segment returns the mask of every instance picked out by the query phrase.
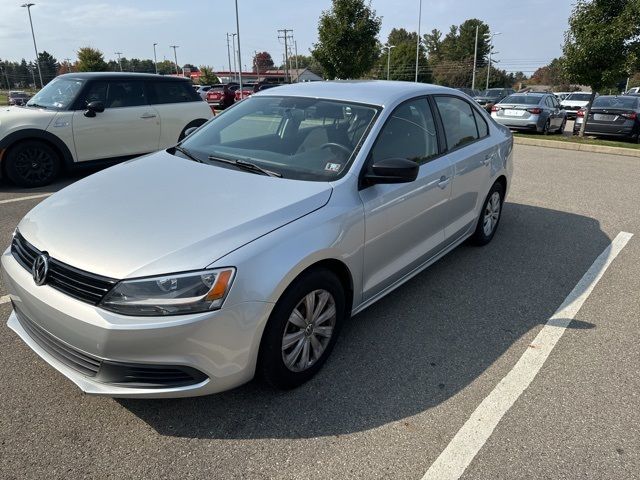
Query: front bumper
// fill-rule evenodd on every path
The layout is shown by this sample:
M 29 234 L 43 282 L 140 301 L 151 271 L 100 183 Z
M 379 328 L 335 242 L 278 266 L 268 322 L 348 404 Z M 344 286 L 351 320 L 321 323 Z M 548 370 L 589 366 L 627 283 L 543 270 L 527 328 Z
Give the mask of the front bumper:
M 2 255 L 3 279 L 15 309 L 9 317 L 8 324 L 34 351 L 86 393 L 116 397 L 136 397 L 147 398 L 182 397 L 211 394 L 230 389 L 249 381 L 254 375 L 261 335 L 273 305 L 262 302 L 248 302 L 205 313 L 167 317 L 132 317 L 115 314 L 72 298 L 46 285 L 36 286 L 29 272 L 20 265 L 8 250 Z M 78 353 L 109 365 L 137 365 L 145 367 L 180 366 L 203 373 L 195 382 L 187 385 L 166 387 L 129 386 L 109 382 L 109 375 L 99 373 L 93 377 L 60 360 L 60 355 L 54 355 L 34 333 L 34 327 L 43 331 L 56 341 Z M 31 330 L 23 319 L 19 321 L 17 313 L 33 324 Z

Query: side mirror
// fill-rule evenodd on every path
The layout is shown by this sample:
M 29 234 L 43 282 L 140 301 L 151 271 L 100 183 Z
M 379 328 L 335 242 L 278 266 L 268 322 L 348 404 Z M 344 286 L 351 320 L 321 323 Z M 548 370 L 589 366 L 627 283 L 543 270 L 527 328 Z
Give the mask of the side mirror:
M 419 165 L 414 161 L 403 158 L 391 158 L 378 161 L 369 167 L 368 171 L 364 176 L 365 185 L 407 183 L 412 182 L 416 179 L 419 171 Z
M 104 112 L 105 108 L 103 102 L 99 101 L 94 101 L 89 103 L 88 102 L 84 115 L 91 118 L 96 116 L 96 113 L 100 113 Z

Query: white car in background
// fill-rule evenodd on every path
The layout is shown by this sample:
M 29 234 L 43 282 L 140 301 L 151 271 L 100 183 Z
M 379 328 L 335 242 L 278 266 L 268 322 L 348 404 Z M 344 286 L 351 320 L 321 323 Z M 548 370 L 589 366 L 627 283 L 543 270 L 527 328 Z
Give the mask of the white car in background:
M 111 163 L 124 160 L 173 146 L 184 137 L 187 130 L 204 124 L 213 114 L 210 108 L 193 89 L 189 80 L 184 78 L 144 74 L 97 72 L 65 74 L 55 78 L 23 106 L 0 108 L 0 173 L 19 186 L 34 187 L 50 184 L 63 168 Z
M 570 118 L 575 119 L 577 115 L 577 112 L 588 105 L 591 94 L 590 92 L 574 92 L 569 95 L 563 100 L 561 102 L 561 106 L 567 113 L 567 117 Z

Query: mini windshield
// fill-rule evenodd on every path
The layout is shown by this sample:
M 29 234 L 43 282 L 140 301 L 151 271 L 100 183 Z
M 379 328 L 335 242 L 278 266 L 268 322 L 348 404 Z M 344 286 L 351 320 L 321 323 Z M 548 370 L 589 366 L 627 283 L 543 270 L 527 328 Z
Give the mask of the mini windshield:
M 501 96 L 502 94 L 502 90 L 498 89 L 499 90 L 488 89 L 490 90 L 485 90 L 481 95 L 481 96 L 486 97 L 491 97 L 496 98 Z
M 358 145 L 374 119 L 378 109 L 372 106 L 320 99 L 296 97 L 255 96 L 247 99 L 219 115 L 203 128 L 191 135 L 183 142 L 182 147 L 198 160 L 213 165 L 230 168 L 229 161 L 249 162 L 287 178 L 316 181 L 330 181 L 339 177 L 347 171 Z
M 541 96 L 521 95 L 511 95 L 502 100 L 499 104 L 512 104 L 531 105 L 535 105 L 539 104 L 542 97 Z
M 565 100 L 570 101 L 589 101 L 591 94 L 587 93 L 573 93 L 566 97 Z
M 29 107 L 39 107 L 56 110 L 63 110 L 68 108 L 75 99 L 84 84 L 84 80 L 65 78 L 56 78 L 49 83 L 30 100 L 25 104 Z

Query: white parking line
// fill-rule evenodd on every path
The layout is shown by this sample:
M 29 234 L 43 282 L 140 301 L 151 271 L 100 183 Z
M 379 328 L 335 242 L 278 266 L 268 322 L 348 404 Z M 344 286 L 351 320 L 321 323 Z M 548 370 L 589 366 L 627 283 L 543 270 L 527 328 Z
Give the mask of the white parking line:
M 1 296 L 0 299 L 0 304 L 8 303 L 10 301 L 10 297 L 7 295 L 5 296 Z
M 0 200 L 0 204 L 12 203 L 15 202 L 34 199 L 47 197 L 53 194 L 51 193 L 45 193 L 43 194 L 42 194 L 12 198 L 8 199 Z
M 607 269 L 633 235 L 622 231 L 599 256 L 536 337 L 512 369 L 480 404 L 425 474 L 422 480 L 450 480 L 459 479 L 490 436 L 502 418 L 533 380 L 566 329 Z

